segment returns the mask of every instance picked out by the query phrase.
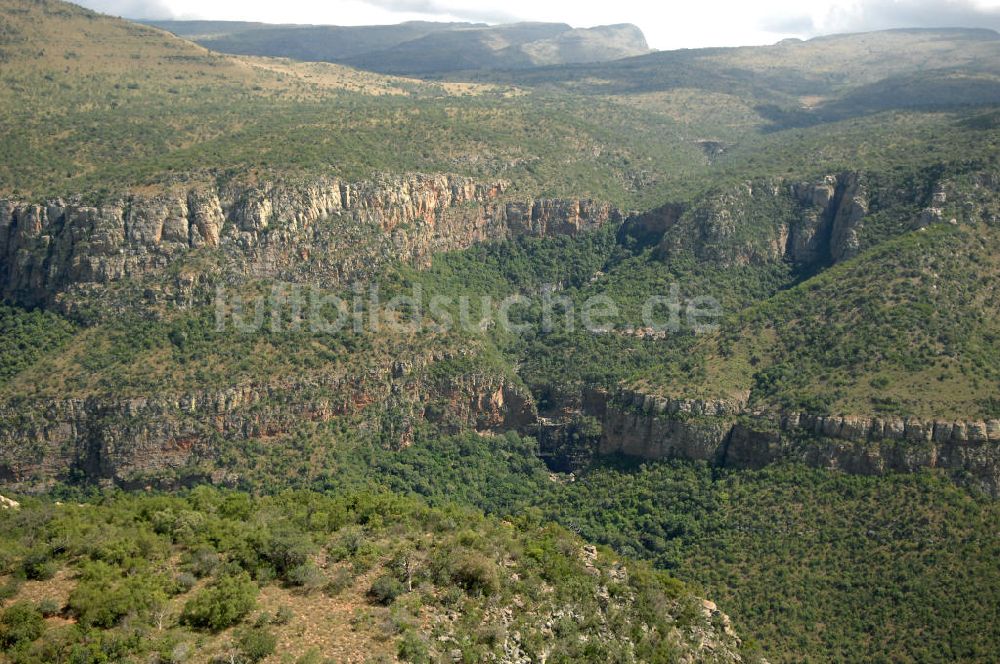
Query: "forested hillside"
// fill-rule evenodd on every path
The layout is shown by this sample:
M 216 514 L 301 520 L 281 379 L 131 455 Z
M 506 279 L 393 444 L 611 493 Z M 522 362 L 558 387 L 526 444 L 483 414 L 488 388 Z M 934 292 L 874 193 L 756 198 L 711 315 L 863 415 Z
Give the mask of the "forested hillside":
M 1000 229 L 1000 36 L 990 30 L 898 30 L 740 48 L 624 53 L 629 26 L 583 34 L 559 23 L 500 26 L 412 24 L 375 29 L 216 23 L 165 25 L 180 36 L 52 0 L 0 2 L 0 225 L 0 493 L 19 504 L 0 511 L 0 641 L 3 661 L 653 661 L 995 661 L 1000 657 L 997 498 L 1000 493 Z M 301 36 L 300 53 L 273 50 Z

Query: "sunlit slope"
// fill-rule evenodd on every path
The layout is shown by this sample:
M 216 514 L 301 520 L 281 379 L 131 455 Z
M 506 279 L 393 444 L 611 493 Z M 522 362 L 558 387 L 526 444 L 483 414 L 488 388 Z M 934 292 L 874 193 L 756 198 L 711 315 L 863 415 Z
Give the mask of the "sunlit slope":
M 753 407 L 839 414 L 878 414 L 940 418 L 997 417 L 1000 356 L 1000 335 L 998 302 L 1000 233 L 995 226 L 962 227 L 941 225 L 895 239 L 753 306 L 721 326 L 719 333 L 701 342 L 683 364 L 649 367 L 637 384 L 681 396 L 724 396 L 748 391 Z

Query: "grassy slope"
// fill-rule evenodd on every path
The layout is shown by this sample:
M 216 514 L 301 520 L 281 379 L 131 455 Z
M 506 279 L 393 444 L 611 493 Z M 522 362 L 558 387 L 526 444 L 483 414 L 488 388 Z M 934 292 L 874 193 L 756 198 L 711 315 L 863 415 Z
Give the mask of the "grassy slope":
M 267 122 L 294 102 L 313 103 L 351 91 L 367 94 L 401 94 L 400 82 L 332 66 L 294 67 L 278 61 L 251 61 L 219 56 L 157 30 L 106 17 L 53 0 L 37 3 L 5 0 L 0 41 L 4 63 L 2 82 L 5 96 L 16 102 L 4 105 L 4 156 L 3 189 L 18 188 L 40 191 L 53 186 L 65 191 L 112 184 L 105 173 L 121 172 L 201 144 L 208 150 L 213 142 L 248 128 L 262 114 Z M 206 164 L 184 163 L 186 171 Z
M 621 114 L 605 101 L 585 109 L 565 98 L 528 95 L 501 88 L 454 83 L 428 83 L 380 76 L 333 65 L 292 63 L 282 60 L 221 56 L 155 29 L 109 18 L 54 0 L 39 3 L 3 0 L 0 46 L 4 63 L 0 91 L 13 102 L 0 110 L 0 194 L 15 191 L 35 197 L 109 191 L 151 183 L 161 185 L 252 171 L 263 174 L 332 173 L 359 180 L 378 172 L 458 172 L 486 178 L 506 177 L 524 194 L 591 196 L 621 202 L 652 195 L 638 189 L 659 186 L 705 164 L 698 147 L 684 142 L 666 121 L 649 124 L 641 113 Z M 646 182 L 644 172 L 671 174 L 663 182 Z
M 361 180 L 376 171 L 445 171 L 512 180 L 517 190 L 529 195 L 593 196 L 641 209 L 696 193 L 717 172 L 727 179 L 813 170 L 821 164 L 877 167 L 928 155 L 927 141 L 936 146 L 936 158 L 990 154 L 990 133 L 955 126 L 956 117 L 912 112 L 843 120 L 840 124 L 761 134 L 772 122 L 761 103 L 772 98 L 789 99 L 782 86 L 789 67 L 806 79 L 831 47 L 802 45 L 779 75 L 771 75 L 770 49 L 662 54 L 626 61 L 607 70 L 568 67 L 543 70 L 556 79 L 642 81 L 646 87 L 608 92 L 597 86 L 547 92 L 457 83 L 434 83 L 380 76 L 333 65 L 297 64 L 284 60 L 220 56 L 163 32 L 95 14 L 55 0 L 38 3 L 4 0 L 0 44 L 4 66 L 0 89 L 12 102 L 0 110 L 0 194 L 16 190 L 27 196 L 64 195 L 238 174 L 243 176 L 329 172 Z M 993 42 L 942 38 L 941 67 L 989 62 Z M 712 167 L 700 139 L 722 140 L 731 147 Z M 850 59 L 842 76 L 848 79 L 868 64 Z M 914 50 L 934 38 L 899 37 Z M 741 71 L 754 71 L 752 90 L 741 84 Z M 899 65 L 903 74 L 921 63 L 907 60 Z M 893 74 L 876 67 L 872 76 Z M 851 51 L 849 39 L 836 51 Z M 677 57 L 685 67 L 669 65 Z

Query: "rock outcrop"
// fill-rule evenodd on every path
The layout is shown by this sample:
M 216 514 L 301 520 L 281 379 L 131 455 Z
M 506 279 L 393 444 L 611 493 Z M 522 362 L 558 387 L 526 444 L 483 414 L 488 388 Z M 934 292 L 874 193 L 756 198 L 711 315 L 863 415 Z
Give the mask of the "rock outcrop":
M 727 444 L 725 462 L 733 466 L 757 467 L 782 459 L 795 459 L 816 467 L 839 469 L 853 474 L 880 475 L 890 472 L 915 472 L 929 467 L 949 470 L 994 495 L 1000 494 L 1000 422 L 937 422 L 913 420 L 875 420 L 876 427 L 865 434 L 864 424 L 872 418 L 856 417 L 833 418 L 807 417 L 797 422 L 795 414 L 781 418 L 776 429 L 773 422 L 740 421 L 733 427 Z M 858 426 L 848 431 L 841 427 L 843 421 Z M 990 436 L 985 431 L 991 425 L 997 432 Z
M 787 260 L 801 266 L 833 263 L 855 256 L 861 248 L 861 233 L 870 210 L 868 187 L 862 174 L 848 172 L 824 177 L 819 182 L 751 181 L 704 197 L 694 205 L 687 207 L 671 204 L 628 220 L 624 232 L 648 243 L 653 236 L 659 236 L 657 252 L 666 259 L 680 252 L 690 252 L 700 260 L 726 266 L 761 264 Z
M 861 416 L 829 416 L 792 413 L 773 415 L 753 412 L 747 408 L 748 394 L 721 400 L 671 400 L 626 390 L 613 395 L 593 389 L 583 401 L 584 411 L 598 418 L 604 426 L 599 447 L 600 454 L 620 453 L 646 459 L 678 458 L 707 461 L 721 466 L 758 467 L 780 460 L 798 460 L 813 466 L 840 469 L 852 473 L 878 475 L 890 472 L 915 472 L 924 468 L 943 468 L 958 473 L 993 495 L 1000 494 L 1000 419 L 963 421 Z
M 654 245 L 665 260 L 680 252 L 691 252 L 700 260 L 719 265 L 749 265 L 788 261 L 802 267 L 833 264 L 851 257 L 868 246 L 867 226 L 874 213 L 905 230 L 956 218 L 994 223 L 1000 214 L 999 174 L 979 171 L 928 184 L 928 193 L 902 192 L 863 173 L 845 172 L 810 182 L 752 181 L 706 195 L 690 206 L 673 203 L 627 219 L 613 206 L 588 200 L 510 200 L 505 182 L 480 183 L 455 175 L 394 176 L 353 183 L 330 178 L 301 183 L 226 184 L 152 196 L 133 194 L 97 206 L 59 200 L 39 204 L 0 199 L 0 297 L 29 306 L 59 305 L 70 310 L 66 295 L 102 293 L 109 284 L 144 280 L 148 291 L 169 290 L 172 303 L 192 301 L 192 291 L 212 276 L 233 279 L 275 279 L 331 285 L 369 278 L 392 259 L 425 266 L 435 252 L 465 248 L 475 243 L 526 235 L 547 236 L 583 233 L 608 223 L 623 224 L 621 234 L 646 246 Z
M 922 210 L 916 225 L 920 227 L 939 221 L 955 223 L 960 219 L 975 223 L 1000 224 L 1000 171 L 981 171 L 966 174 L 962 176 L 947 179 L 939 183 L 935 188 L 929 205 Z
M 778 180 L 748 182 L 707 196 L 687 209 L 672 204 L 628 220 L 626 232 L 631 229 L 647 238 L 655 231 L 659 232 L 658 254 L 667 259 L 681 252 L 690 252 L 700 260 L 722 265 L 751 265 L 786 260 L 802 265 L 836 262 L 857 253 L 859 245 L 858 234 L 868 210 L 865 188 L 857 174 L 829 175 L 816 183 L 789 183 Z
M 262 278 L 317 282 L 327 285 L 371 276 L 378 266 L 396 258 L 418 265 L 426 263 L 434 252 L 468 247 L 473 243 L 522 235 L 574 234 L 621 221 L 623 215 L 611 206 L 584 200 L 504 201 L 505 182 L 481 184 L 464 177 L 415 175 L 358 183 L 327 179 L 301 184 L 228 185 L 153 196 L 130 195 L 95 207 L 61 200 L 35 204 L 0 199 L 0 293 L 1 297 L 29 306 L 53 305 L 67 292 L 152 276 L 165 280 L 168 268 L 202 249 L 219 257 L 220 269 L 229 278 Z M 193 283 L 198 275 L 186 277 Z
M 534 422 L 537 414 L 526 388 L 504 376 L 479 373 L 432 378 L 424 365 L 395 366 L 369 369 L 364 375 L 333 376 L 307 382 L 274 384 L 253 383 L 180 395 L 158 395 L 130 398 L 102 397 L 10 403 L 0 406 L 0 482 L 20 490 L 38 490 L 54 480 L 82 479 L 131 486 L 149 483 L 176 483 L 195 478 L 226 482 L 239 477 L 241 467 L 220 461 L 240 441 L 254 440 L 266 444 L 307 424 L 354 417 L 358 430 L 393 449 L 410 444 L 417 421 L 429 421 L 445 432 L 462 430 L 501 431 L 523 428 Z M 396 416 L 385 422 L 388 411 Z

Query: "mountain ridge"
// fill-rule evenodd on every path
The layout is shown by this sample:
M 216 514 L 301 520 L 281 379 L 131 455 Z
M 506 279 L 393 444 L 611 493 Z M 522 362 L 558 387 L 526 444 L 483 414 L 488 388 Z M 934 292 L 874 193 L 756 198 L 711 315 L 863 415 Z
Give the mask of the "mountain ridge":
M 576 29 L 564 23 L 524 22 L 494 25 L 463 23 L 409 22 L 391 25 L 369 26 L 279 25 L 215 21 L 142 21 L 149 25 L 169 31 L 217 51 L 241 55 L 260 55 L 339 63 L 388 74 L 407 75 L 435 74 L 462 69 L 525 67 L 572 62 L 602 61 L 637 55 L 650 50 L 640 29 L 633 24 L 619 24 Z

